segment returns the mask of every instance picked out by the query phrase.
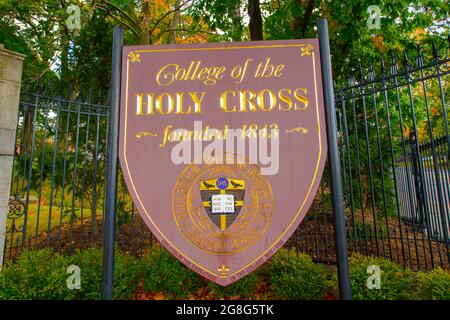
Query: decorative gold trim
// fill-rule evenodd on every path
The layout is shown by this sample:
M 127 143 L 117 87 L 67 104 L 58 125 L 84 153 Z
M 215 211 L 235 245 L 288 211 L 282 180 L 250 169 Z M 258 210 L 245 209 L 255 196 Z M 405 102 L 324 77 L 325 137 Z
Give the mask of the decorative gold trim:
M 238 46 L 222 47 L 200 48 L 187 48 L 165 49 L 143 49 L 137 50 L 135 51 L 141 53 L 156 52 L 165 52 L 188 51 L 211 51 L 222 50 L 245 49 L 250 49 L 273 48 L 296 47 L 308 47 L 308 46 L 312 49 L 312 45 L 308 44 L 280 44 L 276 45 L 270 45 L 248 46 Z
M 156 137 L 159 135 L 146 131 L 141 131 L 136 134 L 136 138 L 141 139 L 142 139 L 143 136 L 147 136 Z
M 220 278 L 224 279 L 228 278 L 229 267 L 228 267 L 224 264 L 223 264 L 218 268 L 219 276 Z
M 306 195 L 304 198 L 302 203 L 296 214 L 289 224 L 282 233 L 273 243 L 267 250 L 262 253 L 252 261 L 238 270 L 234 272 L 231 276 L 233 276 L 248 267 L 271 250 L 281 239 L 284 235 L 291 227 L 304 207 L 311 191 L 316 180 L 322 154 L 322 138 L 321 133 L 320 118 L 318 102 L 317 87 L 317 81 L 316 70 L 315 55 L 312 51 L 312 62 L 314 73 L 313 71 L 314 76 L 315 98 L 316 102 L 315 104 L 316 108 L 317 122 L 318 135 L 319 145 L 319 149 L 314 175 Z
M 246 268 L 262 257 L 273 248 L 290 228 L 302 210 L 316 180 L 322 153 L 322 142 L 320 120 L 317 91 L 317 86 L 316 67 L 314 53 L 312 51 L 312 62 L 313 68 L 316 104 L 317 126 L 318 130 L 319 150 L 314 174 L 307 193 L 295 216 L 293 218 L 291 222 L 269 248 L 243 267 L 236 271 L 231 275 L 233 276 Z M 191 263 L 212 276 L 216 276 L 216 273 L 213 272 L 195 262 L 192 258 L 178 249 L 157 226 L 143 204 L 141 200 L 134 184 L 133 179 L 129 173 L 130 172 L 128 164 L 126 148 L 127 143 L 127 129 L 128 99 L 129 65 L 129 58 L 127 62 L 126 86 L 125 109 L 125 126 L 123 155 L 125 160 L 126 174 L 130 180 L 132 187 L 145 214 L 155 228 L 159 233 L 175 251 L 185 258 Z M 236 49 L 245 48 L 245 47 L 228 47 L 222 48 L 202 48 L 182 49 L 136 50 L 136 52 L 158 52 L 181 51 L 195 51 L 212 49 Z M 306 44 L 300 44 L 296 45 L 261 46 L 251 47 L 246 47 L 248 48 L 295 47 L 304 47 Z
M 128 57 L 131 61 L 132 63 L 137 62 L 141 62 L 140 58 L 140 54 L 138 53 L 134 53 L 132 50 L 128 55 Z
M 288 129 L 287 128 L 286 133 L 294 133 L 294 132 L 302 134 L 306 134 L 308 133 L 308 129 L 307 129 L 303 127 L 294 127 L 296 128 Z
M 306 46 L 301 48 L 301 56 L 306 56 L 304 55 L 310 56 L 313 50 L 313 46 L 311 44 L 307 44 Z

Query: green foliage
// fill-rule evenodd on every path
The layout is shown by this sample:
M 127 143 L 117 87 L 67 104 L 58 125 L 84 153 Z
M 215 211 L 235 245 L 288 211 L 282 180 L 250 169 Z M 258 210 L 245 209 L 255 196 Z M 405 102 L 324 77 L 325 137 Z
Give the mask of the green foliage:
M 141 276 L 143 279 L 143 289 L 149 292 L 162 292 L 168 299 L 182 299 L 187 297 L 190 293 L 194 293 L 201 287 L 203 280 L 193 271 L 185 266 L 175 258 L 165 249 L 155 249 L 142 259 L 141 264 Z
M 290 299 L 294 300 L 305 299 L 320 299 L 324 297 L 326 288 L 328 284 L 326 275 L 326 271 L 323 267 L 312 262 L 311 258 L 307 255 L 303 254 L 297 254 L 292 250 L 281 249 L 273 258 L 268 268 L 268 274 L 270 281 L 272 290 L 275 296 L 282 299 Z
M 251 298 L 254 293 L 257 284 L 258 278 L 257 273 L 253 272 L 244 277 L 230 285 L 225 287 L 216 284 L 212 282 L 208 282 L 208 287 L 213 290 L 213 291 L 218 298 L 225 298 L 229 297 L 238 296 L 245 299 L 247 298 Z
M 90 247 L 84 251 L 78 252 L 71 257 L 67 258 L 71 263 L 80 267 L 81 271 L 81 289 L 76 291 L 78 299 L 101 299 L 102 265 L 103 253 L 101 248 Z M 114 276 L 113 299 L 120 299 L 132 297 L 138 282 L 138 265 L 135 259 L 116 250 L 114 265 Z
M 368 257 L 360 255 L 354 255 L 349 258 L 350 277 L 353 294 L 353 298 L 356 300 L 388 300 L 409 299 L 412 282 L 412 273 L 408 270 L 403 269 L 400 265 L 394 263 L 384 258 L 380 258 Z M 380 289 L 374 288 L 370 290 L 367 286 L 367 279 L 373 274 L 368 272 L 368 267 L 374 265 L 379 267 L 381 271 L 381 280 Z
M 242 41 L 244 34 L 244 28 L 242 16 L 238 14 L 240 5 L 240 1 L 236 0 L 213 0 L 215 1 L 207 0 L 198 0 L 192 8 L 190 8 L 189 12 L 197 23 L 203 20 L 207 23 L 210 29 L 214 30 L 218 29 L 224 31 L 219 40 L 226 41 Z M 205 14 L 207 12 L 210 14 Z
M 252 273 L 229 286 L 223 287 L 206 281 L 195 273 L 183 265 L 164 249 L 156 249 L 144 257 L 136 259 L 116 250 L 113 299 L 125 299 L 132 298 L 139 282 L 143 281 L 143 291 L 148 292 L 159 292 L 169 299 L 182 299 L 202 293 L 204 288 L 211 290 L 217 298 L 255 298 L 255 291 L 261 275 L 267 276 L 270 285 L 267 296 L 282 299 L 323 299 L 325 294 L 337 286 L 336 275 L 329 272 L 323 267 L 314 263 L 308 255 L 298 254 L 291 250 L 281 249 L 270 262 L 256 273 Z M 0 273 L 0 300 L 9 299 L 101 299 L 102 249 L 91 247 L 82 252 L 76 252 L 72 257 L 53 253 L 48 249 L 23 252 L 16 262 L 4 268 Z M 350 274 L 354 300 L 378 300 L 417 299 L 450 300 L 450 271 L 437 268 L 429 272 L 412 272 L 386 259 L 355 255 L 349 258 Z M 67 280 L 71 274 L 66 271 L 71 264 L 81 268 L 81 288 L 72 290 L 67 288 Z M 371 264 L 381 268 L 381 289 L 368 289 L 366 280 L 372 275 L 366 271 Z M 331 282 L 327 277 L 333 277 Z
M 63 256 L 59 254 L 52 254 L 49 249 L 30 251 L 22 253 L 17 262 L 7 267 L 0 274 L 0 299 L 49 299 L 53 300 L 66 299 L 101 299 L 102 250 L 92 247 L 82 252 L 78 252 L 72 256 Z M 117 299 L 122 298 L 130 298 L 136 288 L 137 282 L 136 261 L 130 257 L 116 251 L 115 261 L 113 298 Z M 67 289 L 67 279 L 71 274 L 66 272 L 69 265 L 75 265 L 81 268 L 81 289 Z
M 413 290 L 412 298 L 416 299 L 437 300 L 450 300 L 450 272 L 442 269 L 440 267 L 429 272 L 417 272 L 417 282 Z
M 59 299 L 74 299 L 76 291 L 67 289 L 66 280 L 69 275 L 66 272 L 67 268 L 71 263 L 63 256 L 56 254 L 52 254 L 49 249 L 35 251 L 23 252 L 15 264 L 11 265 L 0 272 L 0 299 Z

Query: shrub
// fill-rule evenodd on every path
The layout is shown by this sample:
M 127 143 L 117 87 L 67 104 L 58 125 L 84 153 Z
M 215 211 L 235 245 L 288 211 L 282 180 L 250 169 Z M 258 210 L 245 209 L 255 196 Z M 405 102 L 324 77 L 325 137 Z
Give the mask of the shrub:
M 72 264 L 79 266 L 81 270 L 81 290 L 75 290 L 77 299 L 101 299 L 102 267 L 103 252 L 101 248 L 91 247 L 83 251 L 79 251 L 69 258 Z M 114 275 L 113 298 L 118 299 L 130 298 L 133 294 L 137 286 L 138 280 L 137 265 L 136 260 L 131 257 L 121 253 L 116 248 L 114 266 Z
M 417 299 L 438 300 L 450 300 L 450 272 L 445 270 L 438 268 L 427 273 L 423 272 L 417 272 L 417 284 L 413 293 L 413 298 Z
M 90 248 L 81 252 L 77 252 L 72 256 L 66 256 L 51 253 L 49 249 L 30 251 L 22 253 L 17 261 L 0 272 L 0 299 L 101 299 L 102 254 L 102 250 L 97 248 Z M 137 280 L 137 275 L 134 268 L 136 264 L 134 259 L 116 252 L 115 264 L 113 298 L 129 298 L 136 288 Z M 67 289 L 67 280 L 70 275 L 66 270 L 71 264 L 80 267 L 81 274 L 81 289 Z
M 268 274 L 272 290 L 274 295 L 279 298 L 296 300 L 305 299 L 320 299 L 324 297 L 328 283 L 325 268 L 312 262 L 311 258 L 305 254 L 298 254 L 293 250 L 281 249 L 273 258 L 268 267 Z
M 24 251 L 20 256 L 16 262 L 5 268 L 0 274 L 0 299 L 73 299 L 75 295 L 74 290 L 67 289 L 66 281 L 69 275 L 66 271 L 70 264 L 65 257 L 58 254 L 52 254 L 49 249 L 34 251 Z
M 412 283 L 411 271 L 403 269 L 403 267 L 384 258 L 377 258 L 358 255 L 354 255 L 349 258 L 350 278 L 354 300 L 385 300 L 410 299 L 410 290 Z M 369 289 L 367 286 L 367 281 L 371 274 L 367 272 L 369 266 L 374 265 L 379 267 L 381 271 L 381 280 L 380 289 L 373 288 Z
M 140 274 L 143 279 L 143 290 L 150 292 L 162 292 L 166 298 L 173 299 L 184 299 L 191 293 L 198 291 L 204 282 L 195 272 L 185 266 L 171 255 L 168 251 L 163 248 L 159 248 L 152 251 L 141 260 Z
M 252 297 L 256 288 L 258 278 L 256 272 L 251 273 L 228 286 L 224 287 L 211 282 L 208 283 L 208 287 L 213 291 L 218 298 L 223 298 L 234 297 L 238 296 L 241 298 L 246 299 Z

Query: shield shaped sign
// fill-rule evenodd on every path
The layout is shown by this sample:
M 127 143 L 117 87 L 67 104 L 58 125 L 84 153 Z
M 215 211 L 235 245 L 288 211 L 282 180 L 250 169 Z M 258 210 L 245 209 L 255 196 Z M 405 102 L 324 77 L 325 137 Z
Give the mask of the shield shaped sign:
M 128 189 L 144 221 L 163 246 L 184 264 L 204 277 L 221 285 L 228 285 L 254 270 L 272 256 L 292 235 L 308 211 L 320 183 L 327 153 L 319 47 L 316 39 L 238 43 L 123 47 L 119 150 L 121 166 Z

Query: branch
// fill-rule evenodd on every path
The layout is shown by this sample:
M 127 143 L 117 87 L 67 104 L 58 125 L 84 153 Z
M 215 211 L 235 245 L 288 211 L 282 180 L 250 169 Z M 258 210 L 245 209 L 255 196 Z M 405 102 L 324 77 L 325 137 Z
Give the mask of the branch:
M 113 12 L 109 11 L 108 5 L 112 7 L 119 12 L 121 16 L 123 16 L 127 20 L 134 26 L 135 30 L 140 30 L 139 24 L 135 21 L 138 20 L 132 17 L 126 12 L 124 11 L 116 5 L 108 0 L 103 0 L 104 2 L 97 3 L 97 6 L 110 14 Z M 125 24 L 129 27 L 130 27 L 130 24 Z
M 151 30 L 150 28 L 150 34 L 153 34 L 154 31 L 161 22 L 169 15 L 179 10 L 185 5 L 192 0 L 188 0 L 183 2 L 182 1 L 179 6 L 167 12 L 157 20 L 155 24 Z M 187 8 L 186 7 L 183 11 L 187 10 Z
M 170 32 L 185 32 L 194 35 L 198 35 L 204 39 L 206 41 L 209 39 L 203 35 L 202 34 L 221 36 L 217 33 L 210 32 L 203 30 L 197 31 L 193 31 L 183 28 L 177 28 L 175 29 L 169 29 L 161 30 L 158 34 L 158 39 L 162 34 Z
M 315 2 L 314 0 L 310 0 L 308 3 L 304 16 L 303 22 L 302 25 L 302 34 L 304 37 L 310 18 L 311 18 L 314 7 Z

